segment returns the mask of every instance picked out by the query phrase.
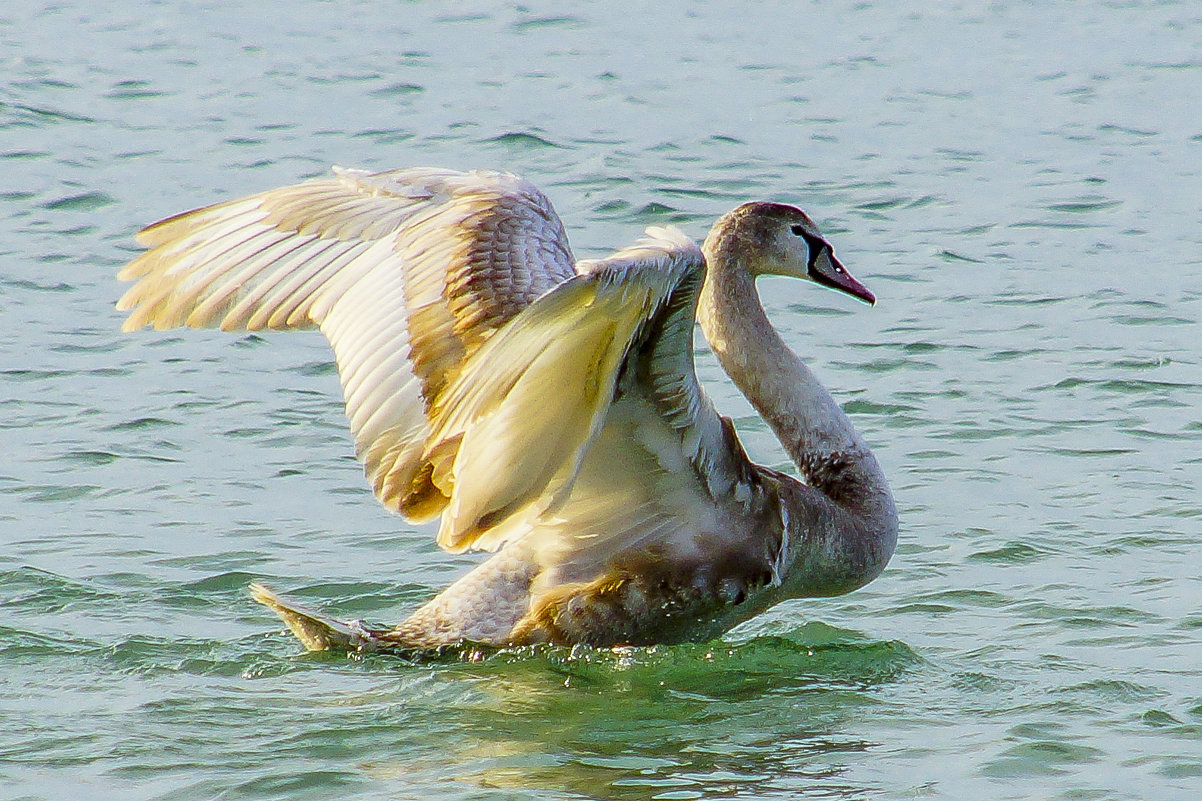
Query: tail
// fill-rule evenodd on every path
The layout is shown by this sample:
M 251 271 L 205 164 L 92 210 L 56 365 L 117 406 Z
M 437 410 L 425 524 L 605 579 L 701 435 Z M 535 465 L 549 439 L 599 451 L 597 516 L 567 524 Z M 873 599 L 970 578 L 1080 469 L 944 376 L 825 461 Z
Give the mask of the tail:
M 357 621 L 341 621 L 284 598 L 262 584 L 256 582 L 249 585 L 250 594 L 254 600 L 272 609 L 309 651 L 329 650 L 363 652 L 377 650 L 379 642 L 375 632 L 370 631 Z

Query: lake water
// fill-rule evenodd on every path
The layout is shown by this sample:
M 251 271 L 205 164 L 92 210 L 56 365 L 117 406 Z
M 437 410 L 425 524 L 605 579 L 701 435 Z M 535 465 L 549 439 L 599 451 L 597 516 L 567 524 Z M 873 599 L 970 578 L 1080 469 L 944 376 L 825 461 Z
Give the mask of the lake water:
M 683 3 L 112 2 L 7 0 L 0 12 L 0 612 L 0 797 L 28 799 L 529 799 L 864 798 L 1197 799 L 1202 791 L 1202 11 L 1196 2 Z M 474 561 L 440 553 L 429 528 L 413 528 L 376 505 L 354 460 L 328 347 L 317 333 L 251 336 L 192 331 L 119 335 L 117 268 L 135 254 L 138 227 L 177 211 L 322 174 L 333 164 L 381 169 L 412 165 L 503 168 L 532 177 L 556 203 L 581 258 L 633 241 L 645 224 L 673 222 L 700 238 L 718 213 L 749 198 L 799 202 L 828 230 L 845 264 L 880 296 L 877 308 L 784 279 L 761 282 L 770 316 L 850 411 L 892 479 L 903 523 L 899 551 L 880 580 L 847 597 L 784 604 L 714 643 L 623 652 L 538 651 L 442 665 L 306 654 L 244 590 L 256 578 L 345 616 L 395 622 Z M 700 372 L 759 462 L 787 467 L 773 439 L 699 346 Z

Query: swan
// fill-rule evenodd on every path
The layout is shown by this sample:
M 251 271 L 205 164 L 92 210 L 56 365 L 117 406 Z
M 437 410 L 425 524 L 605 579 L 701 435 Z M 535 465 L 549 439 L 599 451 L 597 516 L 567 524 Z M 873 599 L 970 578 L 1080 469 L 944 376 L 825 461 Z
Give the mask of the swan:
M 874 305 L 875 296 L 844 268 L 812 219 L 794 205 L 746 202 L 718 219 L 701 247 L 675 228 L 651 227 L 637 243 L 604 259 L 574 261 L 562 221 L 535 185 L 510 173 L 414 168 L 377 172 L 335 168 L 333 176 L 189 211 L 150 225 L 137 236 L 148 249 L 118 274 L 134 283 L 118 302 L 126 330 L 187 326 L 242 330 L 319 328 L 333 348 L 358 457 L 379 501 L 413 522 L 439 519 L 438 544 L 447 551 L 484 550 L 494 554 L 391 629 L 376 629 L 330 617 L 254 583 L 251 595 L 275 611 L 308 649 L 407 651 L 467 643 L 502 646 L 548 643 L 603 647 L 707 640 L 787 599 L 847 594 L 879 576 L 894 551 L 899 526 L 894 501 L 878 462 L 831 395 L 773 329 L 754 289 L 757 275 L 804 278 Z M 693 332 L 696 321 L 725 372 L 767 421 L 801 478 L 750 462 L 729 419 L 718 414 L 694 373 Z

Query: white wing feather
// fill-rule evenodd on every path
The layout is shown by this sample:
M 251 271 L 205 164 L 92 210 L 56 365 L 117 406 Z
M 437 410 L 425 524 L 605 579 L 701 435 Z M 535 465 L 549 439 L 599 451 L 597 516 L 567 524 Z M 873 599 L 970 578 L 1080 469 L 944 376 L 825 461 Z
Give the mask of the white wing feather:
M 415 169 L 374 174 L 340 169 L 334 178 L 280 189 L 182 214 L 147 227 L 138 238 L 152 248 L 120 273 L 122 280 L 138 279 L 117 304 L 131 312 L 124 329 L 221 326 L 224 330 L 321 327 L 334 349 L 356 447 L 378 497 L 385 505 L 420 519 L 438 512 L 446 500 L 427 490 L 414 506 L 414 482 L 428 430 L 425 408 L 471 352 L 535 298 L 575 274 L 565 232 L 546 198 L 530 184 L 511 175 Z

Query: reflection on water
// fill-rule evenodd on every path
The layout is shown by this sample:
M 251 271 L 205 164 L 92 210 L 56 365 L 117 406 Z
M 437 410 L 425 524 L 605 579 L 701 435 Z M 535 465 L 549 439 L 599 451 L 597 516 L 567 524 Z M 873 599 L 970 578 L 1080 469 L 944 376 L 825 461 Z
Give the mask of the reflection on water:
M 843 796 L 864 790 L 847 784 L 843 766 L 880 744 L 866 739 L 858 722 L 864 708 L 882 704 L 868 690 L 896 679 L 922 661 L 902 643 L 869 641 L 854 633 L 811 623 L 785 637 L 757 637 L 740 643 L 609 650 L 537 648 L 498 653 L 477 664 L 441 668 L 470 687 L 469 701 L 441 711 L 446 743 L 430 770 L 450 760 L 460 781 L 501 789 L 564 790 L 607 799 L 693 798 L 753 790 L 766 797 L 812 794 Z M 403 760 L 370 764 L 369 774 L 385 781 L 425 769 L 407 753 Z M 382 668 L 388 657 L 369 657 Z M 411 704 L 408 688 L 400 703 Z

